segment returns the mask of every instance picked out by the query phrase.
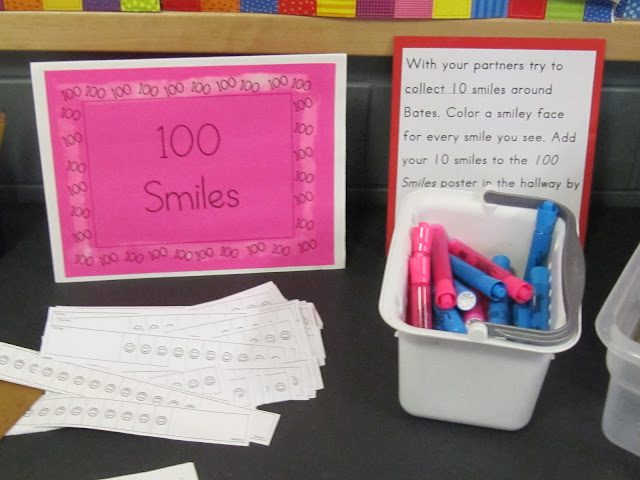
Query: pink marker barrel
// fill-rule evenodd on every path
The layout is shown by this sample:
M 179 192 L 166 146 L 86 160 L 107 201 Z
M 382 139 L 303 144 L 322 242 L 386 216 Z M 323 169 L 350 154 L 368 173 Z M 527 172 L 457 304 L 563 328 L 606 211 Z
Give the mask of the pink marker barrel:
M 408 308 L 407 323 L 413 326 L 423 328 L 432 328 L 431 293 L 431 287 L 430 256 L 419 255 L 413 256 L 409 259 L 409 303 Z
M 431 223 L 430 228 L 433 237 L 432 254 L 433 281 L 435 292 L 435 302 L 438 307 L 442 309 L 450 309 L 456 307 L 456 292 L 453 279 L 449 257 L 447 233 L 441 225 Z
M 467 324 L 474 321 L 479 321 L 486 322 L 486 316 L 483 304 L 484 302 L 479 301 L 469 310 L 463 312 L 463 319 L 466 325 Z
M 533 288 L 531 284 L 515 276 L 510 272 L 496 264 L 473 249 L 469 246 L 457 239 L 451 239 L 448 243 L 449 252 L 464 261 L 491 276 L 502 281 L 505 285 L 509 296 L 518 303 L 524 303 L 530 300 L 533 295 Z

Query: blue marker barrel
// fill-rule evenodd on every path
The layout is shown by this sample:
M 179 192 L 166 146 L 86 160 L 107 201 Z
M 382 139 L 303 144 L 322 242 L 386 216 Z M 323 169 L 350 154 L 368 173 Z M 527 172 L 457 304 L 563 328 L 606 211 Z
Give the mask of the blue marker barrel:
M 485 295 L 491 300 L 499 300 L 505 297 L 507 293 L 506 288 L 503 282 L 488 275 L 464 261 L 453 255 L 450 255 L 452 272 L 454 276 L 467 285 L 479 291 Z
M 506 296 L 502 299 L 489 302 L 487 313 L 487 321 L 490 323 L 503 325 L 507 325 L 511 322 L 510 305 L 511 303 L 508 296 Z M 492 258 L 492 261 L 501 267 L 507 270 L 511 270 L 510 259 L 504 255 L 497 255 Z
M 456 309 L 441 309 L 434 304 L 432 307 L 433 309 L 435 320 L 435 328 L 438 330 L 457 333 L 467 333 L 467 329 L 461 316 Z
M 531 318 L 531 328 L 542 330 L 549 330 L 549 320 L 550 298 L 549 294 L 550 284 L 550 273 L 547 267 L 538 266 L 531 269 L 530 275 L 531 281 L 535 291 L 532 301 Z
M 515 303 L 513 306 L 513 324 L 518 327 L 525 328 L 531 328 L 531 301 L 521 304 Z
M 524 276 L 525 280 L 530 282 L 530 272 L 533 267 L 546 265 L 550 249 L 552 237 L 558 215 L 558 207 L 551 201 L 545 200 L 538 206 L 537 213 L 536 222 L 533 234 Z

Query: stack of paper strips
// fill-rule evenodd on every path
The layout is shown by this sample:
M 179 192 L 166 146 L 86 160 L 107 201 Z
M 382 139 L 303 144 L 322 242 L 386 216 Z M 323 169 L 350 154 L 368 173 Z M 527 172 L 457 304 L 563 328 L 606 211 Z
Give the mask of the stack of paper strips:
M 50 307 L 40 352 L 0 343 L 0 379 L 45 390 L 44 394 L 8 434 L 26 433 L 54 427 L 81 427 L 198 442 L 247 445 L 251 442 L 269 445 L 280 415 L 255 409 L 261 405 L 289 400 L 308 400 L 324 387 L 319 367 L 324 365 L 325 353 L 321 335 L 322 322 L 313 304 L 302 301 L 287 301 L 273 283 L 267 283 L 219 300 L 191 307 Z

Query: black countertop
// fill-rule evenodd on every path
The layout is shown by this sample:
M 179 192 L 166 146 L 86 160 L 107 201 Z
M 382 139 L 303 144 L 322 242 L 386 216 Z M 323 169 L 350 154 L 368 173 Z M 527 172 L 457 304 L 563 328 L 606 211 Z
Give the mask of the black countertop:
M 6 249 L 0 260 L 0 341 L 38 350 L 48 305 L 190 305 L 219 298 L 272 279 L 287 298 L 314 301 L 323 319 L 327 364 L 322 370 L 325 386 L 312 401 L 271 404 L 262 408 L 282 415 L 271 446 L 236 447 L 174 441 L 91 430 L 69 429 L 5 438 L 0 441 L 0 479 L 91 480 L 145 471 L 185 462 L 194 462 L 201 480 L 236 479 L 463 479 L 484 477 L 494 479 L 640 479 L 640 458 L 611 444 L 602 433 L 600 424 L 609 376 L 605 364 L 605 348 L 595 334 L 594 321 L 601 306 L 640 238 L 639 209 L 591 209 L 586 247 L 587 282 L 583 307 L 583 335 L 577 346 L 557 356 L 551 364 L 531 421 L 523 430 L 508 432 L 413 417 L 402 411 L 397 399 L 397 349 L 393 331 L 378 315 L 377 306 L 384 265 L 384 211 L 380 208 L 351 208 L 348 213 L 346 270 L 57 284 L 53 280 L 44 206 L 0 206 Z

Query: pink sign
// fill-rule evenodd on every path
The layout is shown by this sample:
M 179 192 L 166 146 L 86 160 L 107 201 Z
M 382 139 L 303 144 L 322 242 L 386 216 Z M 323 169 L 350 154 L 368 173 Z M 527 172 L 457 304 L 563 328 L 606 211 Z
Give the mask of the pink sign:
M 344 57 L 323 55 L 299 57 L 250 57 L 241 59 L 207 59 L 36 64 L 32 66 L 56 280 L 62 281 L 302 268 L 338 268 L 344 265 L 344 181 L 344 134 L 335 128 L 344 128 Z

